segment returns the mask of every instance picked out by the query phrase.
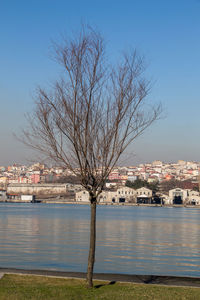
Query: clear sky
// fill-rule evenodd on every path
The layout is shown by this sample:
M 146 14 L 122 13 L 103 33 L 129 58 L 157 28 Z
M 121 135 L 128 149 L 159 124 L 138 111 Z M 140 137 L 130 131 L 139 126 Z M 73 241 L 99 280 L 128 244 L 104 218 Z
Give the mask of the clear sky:
M 14 163 L 27 163 L 31 157 L 30 150 L 20 143 L 13 137 L 13 132 L 18 133 L 26 124 L 24 114 L 31 111 L 33 104 L 32 96 L 37 85 L 47 85 L 60 74 L 57 65 L 50 59 L 52 40 L 60 41 L 61 36 L 79 30 L 81 23 L 86 23 L 98 28 L 106 40 L 108 53 L 113 59 L 117 58 L 119 53 L 128 47 L 136 47 L 146 58 L 148 65 L 148 70 L 147 74 L 153 83 L 153 88 L 150 96 L 157 102 L 161 101 L 165 111 L 165 118 L 160 120 L 150 128 L 133 144 L 129 156 L 129 162 L 133 164 L 151 161 L 157 159 L 170 162 L 178 159 L 200 161 L 200 0 L 170 0 L 166 1 L 154 0 L 103 0 L 99 1 L 91 0 L 77 1 L 57 0 L 1 0 L 0 5 L 0 157 L 0 165 L 6 165 Z

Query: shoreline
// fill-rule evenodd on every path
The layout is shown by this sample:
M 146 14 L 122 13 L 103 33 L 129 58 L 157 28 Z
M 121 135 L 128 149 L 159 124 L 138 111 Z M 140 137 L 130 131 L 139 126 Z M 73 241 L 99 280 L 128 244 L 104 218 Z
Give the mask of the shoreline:
M 200 209 L 200 205 L 193 205 L 175 204 L 176 205 L 166 204 L 146 204 L 128 203 L 98 203 L 98 205 L 113 206 L 123 206 L 142 207 L 156 207 L 175 208 L 180 208 L 182 207 L 187 208 L 195 208 Z M 91 203 L 82 201 L 83 202 L 71 201 L 67 201 L 63 199 L 63 201 L 55 199 L 52 199 L 52 200 L 48 198 L 44 199 L 40 199 L 38 198 L 36 202 L 32 202 L 17 200 L 19 199 L 6 201 L 4 200 L 0 200 L 0 203 L 26 203 L 31 204 L 29 203 L 36 204 L 67 204 L 86 205 L 91 205 L 89 204 Z
M 106 273 L 94 273 L 94 280 L 99 280 L 115 282 L 124 282 L 140 284 L 144 284 L 161 285 L 170 286 L 195 287 L 200 288 L 200 277 L 187 277 L 175 276 L 153 275 L 139 275 Z M 52 277 L 72 278 L 81 279 L 86 279 L 86 272 L 72 272 L 45 270 L 35 270 L 29 269 L 31 270 L 12 268 L 0 268 L 0 274 L 33 275 Z

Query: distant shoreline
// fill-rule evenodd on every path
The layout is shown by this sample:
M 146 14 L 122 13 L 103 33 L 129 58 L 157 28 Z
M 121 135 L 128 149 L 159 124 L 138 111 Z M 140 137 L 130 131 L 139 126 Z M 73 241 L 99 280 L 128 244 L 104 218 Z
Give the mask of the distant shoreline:
M 165 204 L 145 204 L 127 203 L 98 203 L 98 205 L 113 206 L 123 206 L 142 207 L 156 207 L 175 208 L 179 208 L 183 207 L 188 208 L 196 208 L 200 209 L 200 205 L 190 205 L 177 204 L 175 205 L 169 204 L 163 205 Z M 45 199 L 37 199 L 37 201 L 41 202 L 38 204 L 70 204 L 83 205 L 87 205 L 91 204 L 89 202 L 79 201 L 80 202 L 72 201 L 66 201 L 64 198 L 63 200 L 57 199 L 51 199 L 47 198 Z M 32 202 L 23 201 L 19 200 L 15 199 L 17 200 L 0 200 L 0 203 L 24 203 L 22 204 L 29 203 L 29 204 Z M 32 203 L 32 204 L 36 204 L 37 202 L 36 203 Z

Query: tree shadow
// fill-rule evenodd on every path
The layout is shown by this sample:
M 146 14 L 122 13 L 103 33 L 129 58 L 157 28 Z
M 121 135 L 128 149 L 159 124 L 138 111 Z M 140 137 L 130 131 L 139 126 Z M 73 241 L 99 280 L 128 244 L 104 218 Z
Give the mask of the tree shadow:
M 145 284 L 159 284 L 167 282 L 167 281 L 172 279 L 171 278 L 170 276 L 163 276 L 165 277 L 161 276 L 152 275 L 148 276 L 147 275 L 145 276 L 137 276 L 140 281 Z
M 95 285 L 94 288 L 100 288 L 104 286 L 110 285 L 114 285 L 116 282 L 117 281 L 111 281 L 111 282 L 104 284 Z

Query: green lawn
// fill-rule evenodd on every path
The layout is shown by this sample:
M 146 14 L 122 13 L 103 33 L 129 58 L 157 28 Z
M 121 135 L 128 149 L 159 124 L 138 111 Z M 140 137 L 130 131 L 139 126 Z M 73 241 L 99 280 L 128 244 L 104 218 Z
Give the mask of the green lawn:
M 95 281 L 95 288 L 88 290 L 84 280 L 72 279 L 64 279 L 40 276 L 5 275 L 0 281 L 0 300 L 29 300 L 36 299 L 47 300 L 51 299 L 54 300 L 61 299 L 74 300 L 89 299 L 93 300 L 98 299 L 118 300 L 133 299 L 135 300 L 140 299 L 151 299 L 155 300 L 168 299 L 178 300 L 189 299 L 197 300 L 200 299 L 200 288 L 169 287 L 157 286 L 138 284 L 119 283 L 109 284 L 109 282 Z

